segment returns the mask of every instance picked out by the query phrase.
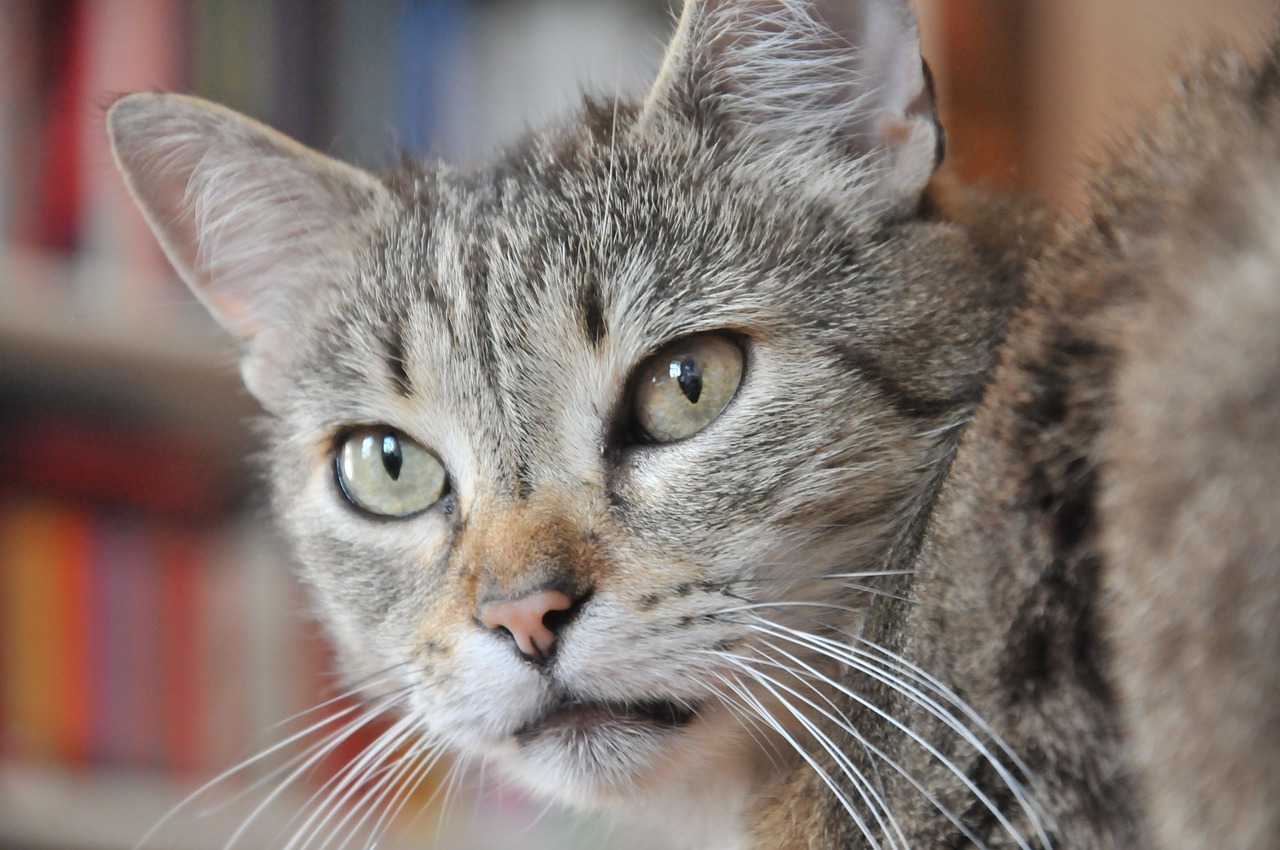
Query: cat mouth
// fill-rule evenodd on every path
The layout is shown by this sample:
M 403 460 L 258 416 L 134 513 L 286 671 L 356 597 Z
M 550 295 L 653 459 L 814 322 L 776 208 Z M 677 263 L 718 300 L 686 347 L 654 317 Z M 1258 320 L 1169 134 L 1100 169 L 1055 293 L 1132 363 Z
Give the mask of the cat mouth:
M 668 700 L 632 701 L 588 701 L 576 699 L 562 699 L 517 730 L 512 737 L 524 744 L 547 734 L 578 735 L 647 729 L 652 731 L 677 730 L 686 726 L 698 716 L 699 704 Z

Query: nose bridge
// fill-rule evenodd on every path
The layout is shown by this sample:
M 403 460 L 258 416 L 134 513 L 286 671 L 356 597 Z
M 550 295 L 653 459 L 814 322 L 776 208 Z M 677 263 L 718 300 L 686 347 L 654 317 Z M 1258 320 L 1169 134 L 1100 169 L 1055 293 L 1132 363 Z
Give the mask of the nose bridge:
M 552 498 L 517 500 L 509 504 L 488 506 L 470 522 L 460 549 L 462 570 L 471 580 L 473 605 L 518 597 L 545 590 L 558 590 L 576 599 L 593 586 L 600 561 L 591 531 L 569 517 L 566 502 Z

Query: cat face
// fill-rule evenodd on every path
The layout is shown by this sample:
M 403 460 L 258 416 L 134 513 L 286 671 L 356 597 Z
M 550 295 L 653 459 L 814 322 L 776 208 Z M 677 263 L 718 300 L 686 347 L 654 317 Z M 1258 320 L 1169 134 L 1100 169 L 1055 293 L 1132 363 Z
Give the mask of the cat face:
M 394 666 L 413 687 L 411 702 L 444 736 L 468 749 L 503 753 L 576 793 L 616 793 L 663 771 L 705 726 L 737 726 L 724 703 L 736 702 L 727 654 L 751 656 L 757 619 L 813 619 L 813 613 L 770 604 L 821 603 L 824 629 L 855 629 L 864 594 L 831 575 L 875 570 L 920 493 L 963 402 L 945 385 L 918 399 L 877 384 L 870 339 L 884 312 L 850 290 L 901 285 L 906 278 L 892 241 L 947 242 L 949 234 L 915 227 L 891 235 L 854 232 L 818 204 L 769 205 L 692 146 L 686 156 L 653 145 L 622 115 L 474 176 L 427 171 L 397 176 L 394 213 L 368 239 L 354 268 L 298 316 L 288 385 L 278 397 L 274 459 L 277 502 L 327 614 L 368 672 Z M 371 436 L 423 447 L 418 466 L 439 465 L 446 483 L 431 479 L 409 516 L 392 520 L 355 505 L 335 477 L 335 452 Z M 690 359 L 709 372 L 717 356 L 739 370 L 703 428 L 675 439 L 654 438 L 642 424 L 654 367 Z M 486 601 L 515 599 L 549 587 L 572 599 L 549 663 L 531 664 L 508 634 L 478 622 Z
M 270 414 L 273 501 L 350 676 L 427 740 L 497 761 L 539 791 L 571 802 L 628 799 L 729 761 L 754 776 L 806 733 L 805 721 L 781 708 L 784 692 L 821 704 L 819 641 L 855 636 L 902 531 L 927 501 L 986 368 L 1003 301 L 959 230 L 917 214 L 925 182 L 937 161 L 938 137 L 910 18 L 887 1 L 842 11 L 796 4 L 694 4 L 687 10 L 658 84 L 643 104 L 589 104 L 573 126 L 530 138 L 521 149 L 473 172 L 418 165 L 379 178 L 322 158 L 237 115 L 185 97 L 137 96 L 117 103 L 110 118 L 119 161 L 177 267 L 227 326 L 246 339 L 245 379 Z M 889 35 L 897 46 L 879 65 L 840 44 Z

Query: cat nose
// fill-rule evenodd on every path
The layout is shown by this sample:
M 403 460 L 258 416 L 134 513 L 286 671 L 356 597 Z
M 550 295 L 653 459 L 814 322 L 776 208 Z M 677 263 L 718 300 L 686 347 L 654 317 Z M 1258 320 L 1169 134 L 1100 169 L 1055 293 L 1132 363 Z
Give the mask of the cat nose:
M 495 632 L 505 632 L 511 636 L 521 654 L 532 663 L 544 664 L 551 658 L 557 639 L 556 631 L 567 622 L 577 603 L 566 594 L 557 590 L 547 589 L 536 591 L 516 598 L 482 604 L 479 611 L 480 622 L 487 628 Z

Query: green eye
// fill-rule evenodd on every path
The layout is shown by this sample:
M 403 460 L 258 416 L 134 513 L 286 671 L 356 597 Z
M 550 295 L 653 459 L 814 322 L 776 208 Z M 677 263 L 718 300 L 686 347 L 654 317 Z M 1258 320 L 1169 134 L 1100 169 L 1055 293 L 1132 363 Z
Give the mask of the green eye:
M 641 436 L 655 443 L 666 443 L 688 437 L 702 430 L 718 416 L 735 394 L 741 380 L 743 369 L 742 349 L 727 337 L 716 335 L 702 335 L 674 343 L 641 365 L 632 401 L 633 421 Z
M 337 462 L 338 482 L 345 497 L 355 506 L 372 514 L 391 517 L 406 517 L 429 508 L 447 493 L 447 476 L 439 460 L 419 444 L 386 425 L 360 428 L 348 434 L 338 451 Z

